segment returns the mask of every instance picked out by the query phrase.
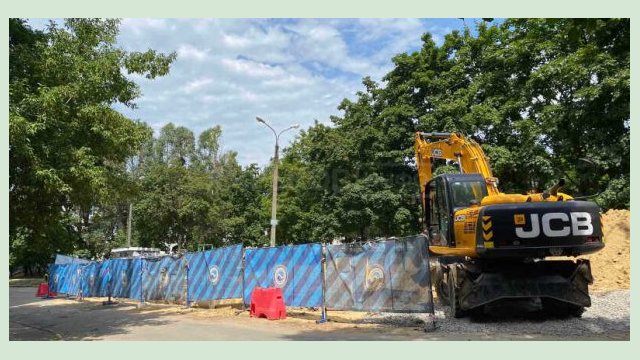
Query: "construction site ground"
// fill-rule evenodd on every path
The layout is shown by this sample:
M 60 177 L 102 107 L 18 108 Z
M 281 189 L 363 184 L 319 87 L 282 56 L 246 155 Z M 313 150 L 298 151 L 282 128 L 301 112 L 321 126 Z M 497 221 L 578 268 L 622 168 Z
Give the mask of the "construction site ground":
M 604 214 L 606 246 L 604 250 L 590 256 L 595 281 L 592 287 L 592 306 L 579 318 L 529 318 L 515 317 L 479 320 L 471 318 L 455 319 L 450 317 L 447 310 L 435 302 L 435 329 L 430 329 L 431 319 L 424 315 L 328 311 L 328 323 L 318 324 L 320 313 L 319 309 L 289 308 L 287 319 L 273 321 L 253 318 L 235 301 L 220 302 L 212 308 L 206 308 L 200 304 L 188 309 L 181 305 L 153 303 L 140 307 L 134 299 L 118 299 L 118 304 L 105 306 L 101 304 L 107 298 L 93 298 L 80 301 L 69 299 L 41 299 L 35 297 L 36 289 L 29 283 L 10 287 L 9 340 L 283 340 L 561 340 L 630 340 L 629 212 L 624 210 L 612 210 Z
M 226 340 L 460 340 L 629 340 L 629 316 L 627 299 L 626 309 L 617 314 L 607 313 L 592 317 L 588 311 L 579 319 L 508 319 L 497 321 L 475 322 L 469 319 L 451 319 L 445 311 L 437 309 L 436 330 L 424 332 L 425 326 L 422 316 L 329 311 L 329 322 L 322 324 L 315 323 L 320 317 L 320 311 L 308 309 L 289 309 L 289 316 L 284 320 L 271 320 L 251 318 L 247 312 L 232 306 L 224 306 L 213 309 L 187 309 L 179 305 L 149 304 L 139 309 L 135 301 L 126 300 L 114 305 L 102 306 L 102 298 L 81 301 L 62 299 L 40 299 L 34 297 L 36 288 L 22 287 L 11 287 L 10 292 L 10 340 Z M 602 297 L 595 297 L 593 306 L 602 311 L 600 301 L 610 301 Z M 628 298 L 628 291 L 623 291 L 619 296 Z

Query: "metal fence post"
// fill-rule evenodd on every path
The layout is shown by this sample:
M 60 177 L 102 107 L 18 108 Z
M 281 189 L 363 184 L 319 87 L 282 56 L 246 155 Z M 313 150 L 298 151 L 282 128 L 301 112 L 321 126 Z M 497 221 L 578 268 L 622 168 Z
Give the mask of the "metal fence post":
M 84 270 L 83 266 L 79 266 L 80 274 L 79 288 L 78 295 L 78 301 L 83 301 L 84 297 L 83 287 L 84 287 Z
M 109 263 L 109 270 L 108 274 L 109 276 L 108 295 L 108 299 L 107 301 L 103 301 L 103 305 L 112 305 L 118 303 L 111 300 L 113 285 L 113 278 L 111 269 L 112 265 L 113 264 Z
M 140 303 L 139 301 L 140 306 L 144 306 L 144 283 L 143 285 L 144 277 L 144 261 L 141 254 L 139 258 L 140 266 Z
M 243 245 L 242 251 L 241 268 L 241 274 L 242 278 L 241 282 L 242 294 L 242 310 L 245 311 L 247 310 L 246 304 L 244 299 L 245 293 L 245 273 L 246 269 L 245 256 L 246 253 Z
M 395 290 L 393 282 L 393 275 L 396 269 L 394 269 L 394 263 L 398 263 L 398 248 L 399 244 L 403 246 L 402 249 L 402 255 L 399 257 L 401 262 L 404 263 L 407 251 L 407 246 L 405 241 L 401 239 L 395 239 L 393 248 L 394 254 L 394 262 L 390 264 L 388 269 L 389 277 L 389 281 L 391 306 L 391 310 L 394 311 L 395 309 L 395 305 L 394 301 L 395 295 Z
M 186 257 L 186 254 L 184 260 L 185 258 L 186 278 L 186 300 L 185 302 L 186 308 L 190 308 L 189 293 L 189 272 L 190 270 L 189 261 Z
M 321 258 L 321 266 L 322 288 L 322 297 L 321 316 L 320 320 L 316 321 L 317 324 L 326 323 L 328 320 L 326 314 L 326 305 L 325 301 L 326 289 L 326 255 L 325 257 L 326 249 L 326 245 L 322 243 Z

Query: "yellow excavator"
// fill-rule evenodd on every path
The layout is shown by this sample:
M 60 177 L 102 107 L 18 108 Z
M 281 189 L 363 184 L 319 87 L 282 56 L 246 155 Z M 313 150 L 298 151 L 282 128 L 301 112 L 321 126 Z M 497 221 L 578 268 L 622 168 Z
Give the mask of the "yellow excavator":
M 585 259 L 553 260 L 544 258 L 552 256 L 576 257 L 598 251 L 604 247 L 603 226 L 599 207 L 593 202 L 579 200 L 559 191 L 564 184 L 563 179 L 545 192 L 526 194 L 506 194 L 499 191 L 497 178 L 493 176 L 488 159 L 478 143 L 457 133 L 431 133 L 417 132 L 415 140 L 416 161 L 422 197 L 424 230 L 429 240 L 429 250 L 436 263 L 432 270 L 433 281 L 439 299 L 448 306 L 455 317 L 509 310 L 532 312 L 546 312 L 562 316 L 580 316 L 586 307 L 591 305 L 588 289 L 593 280 L 589 261 Z M 433 176 L 436 159 L 458 164 L 459 173 Z

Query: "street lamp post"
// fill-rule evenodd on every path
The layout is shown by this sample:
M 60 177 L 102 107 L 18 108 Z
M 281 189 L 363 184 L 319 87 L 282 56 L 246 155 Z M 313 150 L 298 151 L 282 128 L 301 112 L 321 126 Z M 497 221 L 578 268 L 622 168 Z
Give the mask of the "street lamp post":
M 272 247 L 274 247 L 276 243 L 277 209 L 278 177 L 279 149 L 279 136 L 283 133 L 289 130 L 298 128 L 300 126 L 297 124 L 293 125 L 285 129 L 278 133 L 268 124 L 260 117 L 256 117 L 256 120 L 261 123 L 268 127 L 273 133 L 275 137 L 275 148 L 273 160 L 273 168 L 272 191 L 272 207 L 271 222 L 270 245 Z
M 131 202 L 130 201 L 129 205 L 127 223 L 127 248 L 131 248 L 131 237 L 132 227 L 133 207 L 133 203 Z M 136 180 L 140 180 L 144 179 L 144 174 L 143 176 L 138 176 Z
M 127 227 L 127 248 L 130 248 L 131 246 L 131 237 L 133 209 L 132 203 L 130 201 L 129 206 L 128 216 Z

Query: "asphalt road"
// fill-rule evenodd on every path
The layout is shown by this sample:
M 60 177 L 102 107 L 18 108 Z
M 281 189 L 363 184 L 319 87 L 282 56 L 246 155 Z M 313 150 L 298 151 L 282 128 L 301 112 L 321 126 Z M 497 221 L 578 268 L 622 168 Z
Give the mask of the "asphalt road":
M 107 306 L 95 301 L 81 302 L 63 299 L 45 300 L 34 297 L 36 288 L 19 288 L 11 287 L 10 292 L 9 331 L 11 340 L 153 340 L 157 341 L 176 340 L 384 340 L 605 340 L 623 340 L 628 337 L 628 333 L 615 336 L 557 336 L 505 333 L 493 333 L 489 334 L 441 331 L 426 332 L 418 325 L 402 327 L 376 324 L 360 324 L 345 322 L 332 322 L 325 324 L 316 324 L 313 317 L 292 317 L 278 321 L 250 318 L 246 312 L 214 310 L 182 310 L 176 306 L 150 306 L 139 310 L 133 302 Z
M 414 340 L 425 336 L 421 329 L 391 328 L 386 331 L 381 331 L 380 327 L 361 325 L 338 324 L 318 325 L 315 321 L 289 318 L 283 321 L 271 321 L 260 319 L 249 318 L 246 312 L 236 316 L 226 313 L 220 316 L 215 315 L 216 310 L 200 310 L 200 313 L 212 312 L 213 316 L 202 317 L 196 312 L 175 313 L 179 307 L 151 306 L 141 309 L 130 303 L 104 306 L 97 302 L 82 302 L 61 299 L 45 300 L 34 297 L 36 288 L 10 288 L 10 340 L 155 340 L 159 341 L 174 340 L 368 340 Z

